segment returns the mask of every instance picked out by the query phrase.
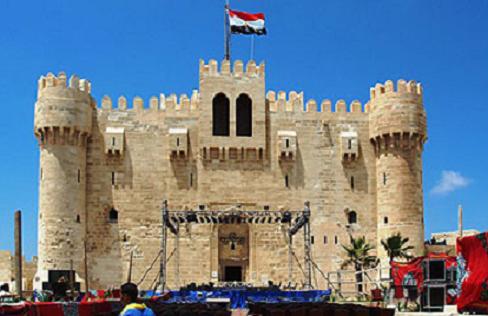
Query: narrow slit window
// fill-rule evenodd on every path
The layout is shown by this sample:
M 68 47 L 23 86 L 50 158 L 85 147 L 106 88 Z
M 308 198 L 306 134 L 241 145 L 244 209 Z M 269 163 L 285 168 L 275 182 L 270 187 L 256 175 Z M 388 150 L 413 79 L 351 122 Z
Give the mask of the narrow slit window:
M 112 137 L 112 146 L 115 146 L 116 142 L 116 141 L 115 137 Z
M 314 244 L 314 236 L 311 236 L 311 244 Z
M 388 224 L 389 223 L 389 219 L 386 215 L 384 218 L 384 224 Z
M 190 187 L 193 187 L 193 173 L 190 173 Z
M 335 244 L 338 244 L 339 240 L 338 241 L 338 236 L 335 236 L 334 240 Z
M 40 180 L 43 180 L 43 170 L 44 169 L 40 168 Z
M 80 216 L 81 215 L 77 214 L 76 219 L 76 223 L 80 223 L 81 221 Z
M 385 171 L 383 174 L 383 185 L 386 185 L 387 183 L 387 175 Z
M 285 147 L 288 148 L 290 147 L 290 143 L 289 139 L 286 139 L 285 142 Z
M 176 146 L 179 147 L 180 145 L 180 141 L 179 136 L 176 140 Z
M 285 175 L 285 187 L 289 188 L 287 187 L 289 187 L 289 179 L 288 175 Z
M 348 139 L 348 149 L 352 149 L 352 139 Z
M 327 236 L 324 236 L 323 239 L 323 243 L 326 244 L 328 243 L 328 239 Z
M 80 183 L 81 181 L 81 173 L 79 168 L 77 171 L 77 182 Z
M 111 181 L 112 185 L 115 185 L 115 172 L 112 172 L 111 175 Z
M 354 190 L 355 188 L 355 180 L 354 176 L 351 176 L 350 181 L 351 190 Z

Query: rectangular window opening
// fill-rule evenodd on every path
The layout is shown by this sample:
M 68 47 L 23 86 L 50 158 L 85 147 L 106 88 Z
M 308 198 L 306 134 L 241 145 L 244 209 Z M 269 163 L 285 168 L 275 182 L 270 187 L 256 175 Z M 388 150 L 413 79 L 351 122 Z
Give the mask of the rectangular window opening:
M 350 139 L 348 139 L 348 149 L 352 149 L 352 140 Z
M 326 244 L 328 243 L 328 239 L 327 236 L 324 236 L 323 239 L 323 243 Z
M 180 140 L 178 137 L 176 140 L 176 146 L 179 147 L 180 145 Z
M 384 224 L 388 224 L 389 223 L 389 219 L 386 215 L 384 218 Z
M 355 181 L 354 176 L 351 176 L 350 182 L 351 190 L 354 190 L 355 188 Z
M 40 168 L 40 180 L 43 180 L 43 170 L 44 169 Z
M 335 244 L 338 244 L 338 236 L 335 236 L 334 241 Z
M 289 178 L 287 174 L 285 177 L 285 185 L 288 189 L 289 185 Z
M 386 185 L 387 183 L 387 176 L 385 171 L 383 174 L 383 185 Z
M 286 139 L 285 142 L 285 147 L 288 148 L 289 148 L 290 144 L 290 143 L 289 139 Z
M 193 173 L 190 173 L 190 187 L 193 187 Z
M 115 137 L 112 137 L 112 146 L 115 146 L 116 142 L 116 141 Z
M 115 172 L 112 172 L 111 175 L 111 181 L 112 185 L 115 185 Z
M 77 182 L 80 183 L 81 181 L 81 173 L 79 168 L 77 171 Z
M 314 236 L 311 236 L 311 244 L 314 244 Z

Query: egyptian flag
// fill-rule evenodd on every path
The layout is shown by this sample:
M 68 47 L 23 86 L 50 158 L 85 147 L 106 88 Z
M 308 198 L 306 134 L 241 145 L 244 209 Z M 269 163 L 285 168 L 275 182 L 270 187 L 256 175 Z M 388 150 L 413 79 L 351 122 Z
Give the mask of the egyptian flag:
M 229 10 L 229 15 L 230 27 L 232 34 L 249 34 L 264 35 L 266 34 L 265 23 L 265 18 L 263 13 L 259 13 L 253 14 L 244 12 Z

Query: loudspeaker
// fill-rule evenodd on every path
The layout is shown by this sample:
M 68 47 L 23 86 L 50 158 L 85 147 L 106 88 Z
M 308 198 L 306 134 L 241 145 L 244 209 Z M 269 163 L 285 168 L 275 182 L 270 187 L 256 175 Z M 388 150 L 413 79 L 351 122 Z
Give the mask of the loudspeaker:
M 426 285 L 423 292 L 421 301 L 422 305 L 422 311 L 443 311 L 446 300 L 446 289 L 445 285 Z
M 446 280 L 446 264 L 444 259 L 428 259 L 424 261 L 424 269 L 425 281 L 426 283 L 434 281 L 435 282 L 445 282 Z
M 415 285 L 414 287 L 407 287 L 408 293 L 408 299 L 411 300 L 415 300 L 417 299 L 419 295 L 418 293 L 418 289 Z

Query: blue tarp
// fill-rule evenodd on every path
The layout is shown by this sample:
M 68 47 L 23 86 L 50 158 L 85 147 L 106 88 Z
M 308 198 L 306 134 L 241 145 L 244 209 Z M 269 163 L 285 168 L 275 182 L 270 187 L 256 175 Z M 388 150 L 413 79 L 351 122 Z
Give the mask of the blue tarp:
M 236 289 L 230 289 L 228 290 L 202 291 L 171 291 L 171 298 L 163 303 L 206 303 L 208 298 L 219 298 L 230 299 L 230 308 L 246 308 L 248 304 L 252 302 L 259 303 L 272 303 L 295 302 L 320 302 L 331 295 L 331 290 L 290 291 L 256 291 Z M 153 293 L 149 291 L 145 294 L 150 297 Z

